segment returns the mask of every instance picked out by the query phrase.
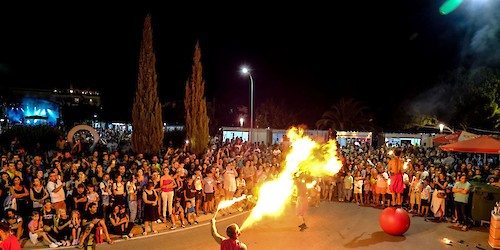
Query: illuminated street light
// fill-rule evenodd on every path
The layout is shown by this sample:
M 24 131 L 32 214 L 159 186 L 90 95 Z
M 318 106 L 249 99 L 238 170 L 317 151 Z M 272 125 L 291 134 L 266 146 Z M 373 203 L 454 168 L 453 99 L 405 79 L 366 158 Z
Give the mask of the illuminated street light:
M 253 86 L 254 84 L 252 75 L 250 73 L 250 69 L 245 66 L 241 68 L 241 72 L 244 74 L 248 75 L 250 79 L 250 94 L 251 92 L 250 99 L 251 104 L 250 107 L 250 127 L 249 140 L 251 143 L 252 139 L 253 121 L 254 100 L 254 88 Z
M 453 134 L 454 133 L 455 133 L 453 129 L 450 128 L 442 123 L 439 124 L 440 133 L 443 133 L 443 129 L 446 129 Z
M 242 116 L 239 120 L 240 122 L 240 127 L 243 127 L 244 119 Z

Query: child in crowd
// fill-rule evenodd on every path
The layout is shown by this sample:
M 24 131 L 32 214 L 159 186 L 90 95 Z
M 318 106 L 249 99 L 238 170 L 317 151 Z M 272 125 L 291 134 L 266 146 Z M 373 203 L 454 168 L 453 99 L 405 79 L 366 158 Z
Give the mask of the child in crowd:
M 71 221 L 70 228 L 72 228 L 72 234 L 73 240 L 72 245 L 74 246 L 78 246 L 79 241 L 79 237 L 81 233 L 82 228 L 81 219 L 80 213 L 76 210 L 73 210 L 71 216 Z
M 43 223 L 40 219 L 40 216 L 38 211 L 33 211 L 31 216 L 31 220 L 28 225 L 29 232 L 29 236 L 30 240 L 33 244 L 34 245 L 38 243 L 38 239 L 42 239 L 47 243 L 50 248 L 56 248 L 60 245 L 56 244 L 55 240 L 50 239 L 46 233 L 44 231 L 43 227 Z
M 354 186 L 354 192 L 353 190 L 355 200 L 358 205 L 364 205 L 362 192 L 363 190 L 363 182 L 364 178 L 362 176 L 361 178 L 361 173 L 360 171 L 356 171 L 355 173 Z
M 344 178 L 344 182 L 345 200 L 346 202 L 350 202 L 351 200 L 353 188 L 353 182 L 354 182 L 351 171 L 349 170 L 346 171 L 346 175 Z
M 186 223 L 185 222 L 184 210 L 181 205 L 180 202 L 181 201 L 176 201 L 175 205 L 172 212 L 171 217 L 172 225 L 170 229 L 174 230 L 176 227 L 177 221 L 180 220 L 181 224 L 181 225 L 184 229 Z
M 419 215 L 421 216 L 423 215 L 426 220 L 428 214 L 431 196 L 431 188 L 427 179 L 424 179 L 423 184 L 423 189 L 421 192 L 421 210 Z
M 71 227 L 70 229 L 71 220 L 70 216 L 67 215 L 66 210 L 67 209 L 61 208 L 57 211 L 57 215 L 54 220 L 54 232 L 57 233 L 57 238 L 62 245 L 63 246 L 71 246 L 70 237 L 71 239 Z
M 88 210 L 88 206 L 90 203 L 94 203 L 99 204 L 99 195 L 95 190 L 95 186 L 91 184 L 88 184 L 87 187 L 88 191 L 87 198 L 87 202 L 85 210 L 87 211 Z
M 189 225 L 193 224 L 191 223 L 198 224 L 196 210 L 195 212 L 195 207 L 192 205 L 191 200 L 187 200 L 186 203 L 186 212 L 185 210 L 187 220 Z

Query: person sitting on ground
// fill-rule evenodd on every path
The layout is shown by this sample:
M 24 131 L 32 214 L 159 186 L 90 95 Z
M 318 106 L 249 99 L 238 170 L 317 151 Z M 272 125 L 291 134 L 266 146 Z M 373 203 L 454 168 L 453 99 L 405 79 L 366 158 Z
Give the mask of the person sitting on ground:
M 104 220 L 105 219 L 101 218 L 101 214 L 97 212 L 97 205 L 96 203 L 92 203 L 88 205 L 89 209 L 84 215 L 82 219 L 82 224 L 85 228 L 85 230 L 82 235 L 79 239 L 78 248 L 83 248 L 84 243 L 87 236 L 88 237 L 89 236 L 92 230 L 96 230 L 94 229 L 99 226 L 103 228 L 104 235 L 108 244 L 113 244 L 113 242 L 110 237 Z
M 17 239 L 21 239 L 24 232 L 23 224 L 23 220 L 21 216 L 18 215 L 14 209 L 7 209 L 6 212 L 7 217 L 2 221 L 6 221 L 10 226 L 10 228 L 12 232 L 17 238 Z
M 186 223 L 185 222 L 184 210 L 180 204 L 180 201 L 176 201 L 175 205 L 171 214 L 171 217 L 172 225 L 170 229 L 174 230 L 176 227 L 177 221 L 180 220 L 181 224 L 181 225 L 184 229 Z
M 189 225 L 193 224 L 191 223 L 198 224 L 196 211 L 194 206 L 192 205 L 191 200 L 187 200 L 186 203 L 186 217 Z
M 211 232 L 213 237 L 216 241 L 216 242 L 220 244 L 220 249 L 222 250 L 231 249 L 246 250 L 247 248 L 246 244 L 245 244 L 238 239 L 241 234 L 240 230 L 237 224 L 232 223 L 234 224 L 229 225 L 226 229 L 226 233 L 228 237 L 228 238 L 225 237 L 220 235 L 217 231 L 216 224 L 215 226 L 216 221 L 215 217 L 211 219 Z
M 121 205 L 116 205 L 113 209 L 112 213 L 110 213 L 109 217 L 111 225 L 112 225 L 111 231 L 115 234 L 123 236 L 121 237 L 127 239 L 133 237 L 133 234 L 130 232 L 134 224 L 130 222 L 129 222 L 125 207 L 119 206 Z
M 30 240 L 33 245 L 37 244 L 39 239 L 42 239 L 48 244 L 49 248 L 56 248 L 59 246 L 54 239 L 50 239 L 44 231 L 43 228 L 43 222 L 41 222 L 39 212 L 37 211 L 33 211 L 32 213 L 31 220 L 28 224 L 29 236 Z

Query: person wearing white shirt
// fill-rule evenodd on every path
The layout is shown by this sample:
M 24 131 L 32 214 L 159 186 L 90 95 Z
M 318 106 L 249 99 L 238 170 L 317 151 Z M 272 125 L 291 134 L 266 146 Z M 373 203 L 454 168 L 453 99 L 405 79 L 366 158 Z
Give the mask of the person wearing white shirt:
M 64 188 L 66 185 L 59 179 L 57 174 L 55 172 L 51 172 L 49 175 L 49 180 L 46 187 L 48 192 L 50 196 L 51 201 L 53 205 L 57 212 L 60 208 L 66 209 L 65 197 Z

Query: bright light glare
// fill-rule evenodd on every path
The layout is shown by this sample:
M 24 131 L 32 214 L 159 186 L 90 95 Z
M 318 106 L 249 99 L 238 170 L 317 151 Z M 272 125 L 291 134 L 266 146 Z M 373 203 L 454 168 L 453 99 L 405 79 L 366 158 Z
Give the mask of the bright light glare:
M 244 74 L 248 74 L 249 73 L 249 69 L 246 67 L 242 67 L 241 72 Z

